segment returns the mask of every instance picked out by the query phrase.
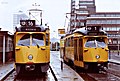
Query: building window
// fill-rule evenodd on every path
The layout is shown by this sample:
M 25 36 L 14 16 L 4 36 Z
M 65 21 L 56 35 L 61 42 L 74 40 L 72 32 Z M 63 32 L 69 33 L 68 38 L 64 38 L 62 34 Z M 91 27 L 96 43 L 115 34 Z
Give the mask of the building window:
M 117 40 L 113 40 L 113 44 L 117 44 Z
M 84 26 L 85 25 L 83 21 L 82 23 L 81 21 L 80 26 Z
M 87 8 L 87 6 L 79 6 L 79 8 Z
M 120 38 L 118 41 L 118 44 L 120 44 Z
M 92 1 L 81 1 L 79 2 L 80 6 L 82 4 L 94 4 L 94 2 Z
M 92 0 L 78 0 L 81 1 L 94 1 Z

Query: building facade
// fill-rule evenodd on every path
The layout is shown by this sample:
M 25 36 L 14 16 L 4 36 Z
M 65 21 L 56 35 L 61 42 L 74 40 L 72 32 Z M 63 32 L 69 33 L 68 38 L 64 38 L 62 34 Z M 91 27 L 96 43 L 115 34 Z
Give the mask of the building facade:
M 20 25 L 20 20 L 23 20 L 28 19 L 28 16 L 21 11 L 18 12 L 14 14 L 13 15 L 13 25 L 14 29 L 19 23 Z
M 120 47 L 120 12 L 96 12 L 96 9 L 95 0 L 79 0 L 79 4 L 78 2 L 79 8 L 76 8 L 76 0 L 71 0 L 71 10 L 70 25 L 70 30 L 67 31 L 71 31 L 77 28 L 88 26 L 101 26 L 103 29 L 104 30 L 108 33 L 109 49 L 114 50 L 118 50 L 120 49 L 119 45 Z
M 5 63 L 5 62 L 10 60 L 14 58 L 13 49 L 13 35 L 12 35 L 7 31 L 0 31 L 0 63 Z

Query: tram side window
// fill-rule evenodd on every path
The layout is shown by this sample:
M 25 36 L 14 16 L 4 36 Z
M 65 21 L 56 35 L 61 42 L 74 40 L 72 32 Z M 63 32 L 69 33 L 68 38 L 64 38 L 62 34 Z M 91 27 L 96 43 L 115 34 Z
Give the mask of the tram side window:
M 18 42 L 18 46 L 30 46 L 30 34 L 27 34 L 23 36 Z
M 69 42 L 67 38 L 66 40 L 66 44 L 65 44 L 67 48 L 69 46 Z
M 79 45 L 81 48 L 83 44 L 82 43 L 82 39 L 79 39 Z
M 73 41 L 73 36 L 71 39 L 71 46 L 73 47 L 74 46 Z
M 33 34 L 32 37 L 32 46 L 38 46 L 36 45 L 40 46 L 44 46 L 45 45 L 44 40 L 44 35 L 42 34 Z
M 67 48 L 67 38 L 65 41 L 65 45 Z
M 70 39 L 70 37 L 68 40 L 68 47 L 70 47 L 70 42 L 71 44 Z
M 66 47 L 66 39 L 64 42 L 64 46 Z
M 49 36 L 50 35 L 46 34 L 46 46 L 50 45 L 49 44 Z

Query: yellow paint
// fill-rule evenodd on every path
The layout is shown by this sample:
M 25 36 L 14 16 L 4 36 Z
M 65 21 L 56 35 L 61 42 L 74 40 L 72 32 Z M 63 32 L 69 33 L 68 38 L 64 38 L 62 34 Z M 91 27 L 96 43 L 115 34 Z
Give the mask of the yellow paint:
M 108 51 L 104 50 L 107 48 L 87 48 L 88 51 L 84 51 L 83 58 L 84 56 L 83 60 L 84 58 L 84 62 L 107 62 L 108 60 Z M 99 55 L 100 57 L 98 60 L 96 57 L 96 55 Z
M 15 38 L 15 44 L 16 42 L 15 47 L 15 61 L 16 63 L 20 63 L 23 64 L 28 62 L 39 63 L 46 63 L 50 62 L 50 45 L 46 46 L 40 46 L 39 48 L 36 46 L 28 46 L 30 47 L 24 46 L 17 46 L 17 42 L 26 34 L 40 33 L 46 35 L 44 32 L 17 32 L 15 36 L 16 40 Z M 31 55 L 33 56 L 33 59 L 31 60 L 28 59 L 28 56 Z M 46 39 L 47 38 L 44 38 L 44 43 Z M 47 42 L 50 44 L 49 42 L 51 41 Z M 31 36 L 30 37 L 31 39 Z
M 84 67 L 84 62 L 82 61 L 76 61 L 75 59 L 74 64 L 75 65 L 79 67 Z

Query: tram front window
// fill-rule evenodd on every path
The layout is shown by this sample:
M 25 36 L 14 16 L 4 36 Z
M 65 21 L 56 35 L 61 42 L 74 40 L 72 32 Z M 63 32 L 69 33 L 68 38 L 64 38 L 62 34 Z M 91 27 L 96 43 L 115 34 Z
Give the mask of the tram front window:
M 30 46 L 30 35 L 28 34 L 24 35 L 18 42 L 18 46 Z
M 88 37 L 86 44 L 85 42 L 85 47 L 94 47 L 92 48 L 96 47 L 100 47 L 102 48 L 106 47 L 106 45 L 104 39 L 105 38 L 97 37 L 90 37 L 89 39 Z
M 44 46 L 45 45 L 44 40 L 44 35 L 42 34 L 33 34 L 32 37 L 32 46 Z
M 96 38 L 97 45 L 98 47 L 102 47 L 102 48 L 106 47 L 106 46 L 105 42 L 103 38 Z
M 96 47 L 95 39 L 89 39 L 88 37 L 87 43 L 86 41 L 85 47 Z

